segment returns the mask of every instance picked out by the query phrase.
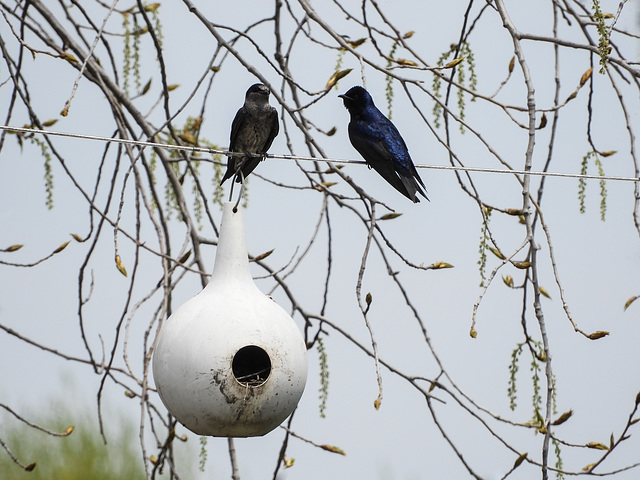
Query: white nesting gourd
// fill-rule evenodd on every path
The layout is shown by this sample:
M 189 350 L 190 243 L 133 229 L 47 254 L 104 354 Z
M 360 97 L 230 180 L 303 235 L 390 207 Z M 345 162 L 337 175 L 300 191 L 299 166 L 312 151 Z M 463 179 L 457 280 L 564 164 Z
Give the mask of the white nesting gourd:
M 292 413 L 301 397 L 306 383 L 307 371 L 306 347 L 299 329 L 291 317 L 273 300 L 258 289 L 250 275 L 241 210 L 233 213 L 233 203 L 225 203 L 213 273 L 208 284 L 201 292 L 177 309 L 164 323 L 159 334 L 153 357 L 153 375 L 159 395 L 169 412 L 188 429 L 200 435 L 232 437 L 261 436 L 276 428 Z

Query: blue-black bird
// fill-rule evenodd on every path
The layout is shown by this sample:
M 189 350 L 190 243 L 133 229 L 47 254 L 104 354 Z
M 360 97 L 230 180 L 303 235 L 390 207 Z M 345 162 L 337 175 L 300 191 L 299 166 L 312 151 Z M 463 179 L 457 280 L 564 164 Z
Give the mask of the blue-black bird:
M 270 89 L 265 85 L 259 83 L 251 86 L 246 92 L 244 105 L 238 110 L 232 123 L 229 148 L 230 152 L 265 154 L 279 132 L 279 127 L 277 110 L 269 104 Z M 228 169 L 221 180 L 221 184 L 238 173 L 235 182 L 240 182 L 252 172 L 264 157 L 244 156 L 228 156 Z
M 413 163 L 404 140 L 395 126 L 375 105 L 371 96 L 363 87 L 354 86 L 344 94 L 339 95 L 350 114 L 350 122 L 348 126 L 348 132 L 350 140 L 355 149 L 361 154 L 370 168 L 374 168 L 385 180 L 397 190 L 415 203 L 419 202 L 418 192 L 428 200 L 425 192 L 426 188 Z

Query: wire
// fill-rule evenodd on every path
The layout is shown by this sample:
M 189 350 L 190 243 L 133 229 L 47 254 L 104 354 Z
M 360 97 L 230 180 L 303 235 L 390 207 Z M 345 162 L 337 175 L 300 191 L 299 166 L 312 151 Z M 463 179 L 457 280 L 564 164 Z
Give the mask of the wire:
M 14 127 L 0 124 L 0 129 L 12 133 L 25 133 L 47 135 L 132 145 L 143 147 L 160 148 L 171 150 L 217 154 L 227 156 L 244 156 L 245 154 L 203 147 L 180 145 L 176 145 L 130 139 L 114 138 L 83 134 L 52 131 L 23 127 Z M 437 165 L 415 165 L 416 168 L 486 173 L 539 176 L 569 178 L 640 182 L 640 178 L 636 177 L 613 176 L 554 172 L 531 171 L 507 169 Z M 347 160 L 279 154 L 267 154 L 263 157 L 277 159 L 322 162 L 341 164 L 367 164 L 361 160 Z

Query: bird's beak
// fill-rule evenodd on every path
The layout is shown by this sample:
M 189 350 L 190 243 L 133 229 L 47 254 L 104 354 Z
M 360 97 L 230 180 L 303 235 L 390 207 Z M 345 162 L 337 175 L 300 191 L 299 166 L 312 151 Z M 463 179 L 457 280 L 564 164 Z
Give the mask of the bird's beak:
M 346 94 L 341 94 L 337 96 L 340 98 L 344 98 L 342 99 L 348 98 L 350 98 L 345 95 Z

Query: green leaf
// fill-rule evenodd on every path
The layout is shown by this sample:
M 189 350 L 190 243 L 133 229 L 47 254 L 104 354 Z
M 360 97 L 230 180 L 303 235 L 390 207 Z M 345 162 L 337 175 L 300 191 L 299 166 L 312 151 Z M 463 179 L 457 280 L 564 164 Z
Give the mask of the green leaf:
M 325 445 L 320 445 L 320 448 L 330 452 L 339 454 L 345 456 L 346 456 L 346 454 L 343 450 L 336 446 L 330 445 Z
M 425 268 L 430 269 L 438 269 L 453 268 L 455 267 L 451 264 L 445 262 L 439 261 Z
M 250 260 L 254 262 L 260 261 L 269 256 L 273 253 L 275 249 L 272 249 L 259 255 Z
M 580 86 L 582 87 L 591 77 L 593 69 L 593 66 L 583 73 L 583 74 L 580 80 Z
M 351 41 L 347 41 L 348 44 L 354 49 L 363 44 L 367 39 L 368 38 L 364 37 L 359 39 Z
M 115 259 L 116 266 L 121 273 L 126 277 L 127 276 L 127 272 L 121 259 L 120 255 L 116 254 Z
M 547 118 L 545 113 L 543 112 L 538 129 L 542 129 L 546 127 L 547 123 Z
M 555 426 L 560 425 L 568 420 L 573 414 L 573 410 L 568 410 L 570 411 L 564 412 L 560 417 L 551 423 Z
M 58 57 L 67 61 L 70 63 L 78 63 L 78 60 L 72 55 L 67 53 L 63 53 L 58 56 Z
M 515 261 L 511 263 L 517 268 L 520 269 L 526 269 L 530 267 L 531 266 L 531 262 L 527 261 L 521 262 L 515 262 Z
M 639 295 L 636 295 L 627 300 L 627 301 L 624 306 L 624 311 L 626 311 L 632 303 L 640 297 Z
M 518 457 L 514 463 L 514 465 L 512 469 L 515 469 L 521 465 L 526 458 L 527 458 L 528 454 L 529 453 L 525 452 Z
M 152 79 L 149 79 L 147 83 L 145 84 L 140 93 L 140 95 L 145 95 L 149 91 L 152 81 Z
M 590 442 L 586 444 L 586 447 L 594 449 L 605 450 L 609 450 L 609 447 L 601 443 L 597 442 Z
M 62 244 L 53 251 L 52 254 L 56 254 L 60 252 L 65 249 L 70 242 L 71 241 L 67 241 Z
M 597 331 L 593 333 L 589 335 L 588 334 L 588 338 L 592 340 L 596 340 L 604 337 L 610 334 L 606 331 Z
M 179 264 L 183 264 L 187 261 L 193 251 L 189 250 L 181 257 L 180 258 L 178 261 Z
M 444 65 L 444 69 L 452 68 L 454 67 L 463 61 L 465 57 L 458 57 Z
M 394 62 L 400 65 L 407 66 L 412 66 L 417 67 L 418 65 L 417 63 L 411 60 L 400 58 L 398 59 L 393 59 Z M 447 66 L 446 66 L 443 68 L 451 68 Z
M 325 90 L 328 90 L 335 86 L 338 81 L 350 73 L 353 69 L 344 69 L 346 70 L 337 71 L 333 73 L 333 74 L 328 81 L 325 87 Z

